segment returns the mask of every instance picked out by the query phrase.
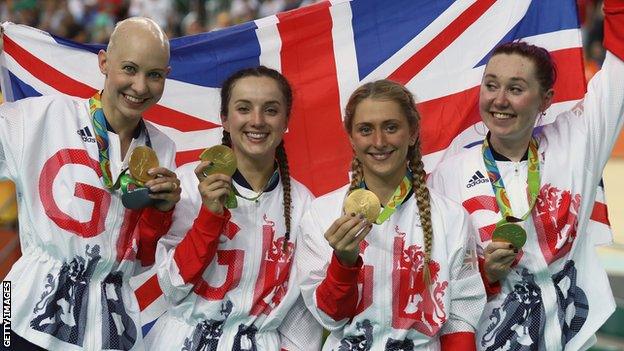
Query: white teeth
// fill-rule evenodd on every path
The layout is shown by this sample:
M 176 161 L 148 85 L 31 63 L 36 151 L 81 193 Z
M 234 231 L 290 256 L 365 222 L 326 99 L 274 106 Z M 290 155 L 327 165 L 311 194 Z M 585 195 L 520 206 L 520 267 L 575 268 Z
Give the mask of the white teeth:
M 492 113 L 493 116 L 497 119 L 509 119 L 513 117 L 514 115 L 503 113 Z
M 268 135 L 268 133 L 260 133 L 248 132 L 244 134 L 248 135 L 247 136 L 253 139 L 262 139 L 267 137 Z
M 379 160 L 384 160 L 390 157 L 390 152 L 386 153 L 380 153 L 382 154 L 376 153 L 370 153 L 370 154 L 374 159 Z
M 126 99 L 134 103 L 140 103 L 144 101 L 144 99 L 140 99 L 129 95 L 124 95 Z

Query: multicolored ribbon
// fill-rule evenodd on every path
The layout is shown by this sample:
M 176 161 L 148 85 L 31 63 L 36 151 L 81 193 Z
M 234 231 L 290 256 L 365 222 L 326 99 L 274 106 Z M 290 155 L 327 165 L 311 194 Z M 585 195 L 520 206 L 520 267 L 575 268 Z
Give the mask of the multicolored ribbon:
M 96 139 L 99 151 L 99 162 L 105 187 L 112 191 L 120 188 L 122 178 L 130 177 L 124 173 L 128 170 L 124 169 L 116 182 L 113 182 L 110 168 L 109 149 L 109 141 L 107 131 L 107 125 L 103 110 L 101 98 L 101 92 L 98 92 L 89 99 L 89 108 L 92 119 Z M 141 127 L 146 139 L 146 145 L 151 148 L 151 141 L 144 121 L 141 118 L 140 123 L 140 127 Z M 124 179 L 124 184 L 127 185 L 129 181 L 128 179 Z
M 396 189 L 386 205 L 383 207 L 374 224 L 381 224 L 390 218 L 393 213 L 402 205 L 406 198 L 409 194 L 412 188 L 412 178 L 411 173 L 408 172 L 404 177 Z M 366 188 L 365 182 L 363 180 L 360 184 L 360 188 Z
M 510 222 L 517 222 L 526 220 L 531 212 L 536 202 L 539 190 L 540 180 L 540 174 L 538 156 L 538 144 L 534 137 L 530 140 L 528 151 L 528 175 L 527 180 L 530 200 L 528 212 L 520 218 L 514 217 L 508 196 L 504 186 L 503 179 L 497 166 L 487 139 L 487 137 L 484 141 L 482 149 L 484 161 L 490 182 L 494 192 L 498 205 L 503 217 L 496 225 L 497 227 Z

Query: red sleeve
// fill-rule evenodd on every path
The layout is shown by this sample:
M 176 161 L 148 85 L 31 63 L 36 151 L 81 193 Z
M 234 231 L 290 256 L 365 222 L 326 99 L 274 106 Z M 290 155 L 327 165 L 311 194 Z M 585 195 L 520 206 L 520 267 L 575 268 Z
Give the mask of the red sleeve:
M 194 283 L 214 258 L 218 245 L 219 236 L 224 232 L 224 228 L 231 218 L 230 212 L 226 209 L 223 215 L 217 215 L 206 209 L 202 206 L 198 216 L 195 220 L 192 227 L 187 233 L 184 238 L 175 249 L 174 259 L 181 275 L 185 283 Z
M 604 0 L 604 12 L 605 16 L 604 25 L 604 47 L 622 60 L 624 60 L 624 2 L 621 0 Z
M 501 289 L 500 283 L 498 281 L 493 283 L 491 283 L 488 279 L 484 269 L 484 259 L 480 257 L 478 259 L 479 269 L 485 289 L 487 296 L 489 297 L 497 294 L 500 293 Z
M 467 351 L 476 351 L 476 347 L 475 334 L 470 332 L 458 332 L 449 334 L 442 335 L 440 339 L 441 347 L 441 351 L 454 351 L 458 350 Z
M 143 266 L 149 266 L 154 264 L 156 247 L 158 241 L 169 229 L 172 223 L 173 209 L 169 211 L 165 212 L 160 211 L 152 207 L 147 207 L 142 211 L 137 228 L 139 232 L 138 237 L 138 241 L 137 258 Z
M 355 314 L 358 301 L 358 288 L 357 283 L 359 273 L 363 264 L 361 257 L 358 257 L 355 267 L 350 267 L 342 265 L 334 254 L 328 267 L 326 277 L 319 286 L 316 291 L 316 296 L 319 309 L 337 321 L 346 318 L 352 318 Z

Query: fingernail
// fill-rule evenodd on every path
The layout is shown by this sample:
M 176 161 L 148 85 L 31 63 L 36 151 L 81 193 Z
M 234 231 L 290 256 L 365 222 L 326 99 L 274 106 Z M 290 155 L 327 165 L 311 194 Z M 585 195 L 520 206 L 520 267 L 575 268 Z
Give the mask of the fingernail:
M 360 213 L 359 216 L 360 219 L 363 219 L 364 218 L 364 214 Z
M 514 251 L 514 253 L 518 253 L 518 249 L 516 248 L 512 251 Z
M 354 213 L 349 214 L 352 216 L 350 217 L 355 217 L 356 214 Z
M 509 244 L 509 249 L 514 249 L 514 246 L 511 244 Z
M 153 173 L 153 169 L 149 169 L 147 173 L 150 175 L 153 175 L 154 171 Z

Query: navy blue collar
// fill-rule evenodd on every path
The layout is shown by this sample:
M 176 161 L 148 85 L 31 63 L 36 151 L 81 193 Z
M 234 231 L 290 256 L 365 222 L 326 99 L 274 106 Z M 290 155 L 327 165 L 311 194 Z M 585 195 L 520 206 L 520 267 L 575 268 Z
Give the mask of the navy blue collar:
M 252 187 L 249 183 L 239 171 L 238 168 L 232 177 L 233 180 L 238 184 L 248 189 L 253 191 Z M 280 178 L 278 173 L 278 176 L 274 176 L 270 177 L 269 182 L 263 192 L 267 192 L 271 191 L 277 187 Z M 276 162 L 274 165 L 274 172 L 277 172 L 278 167 Z

